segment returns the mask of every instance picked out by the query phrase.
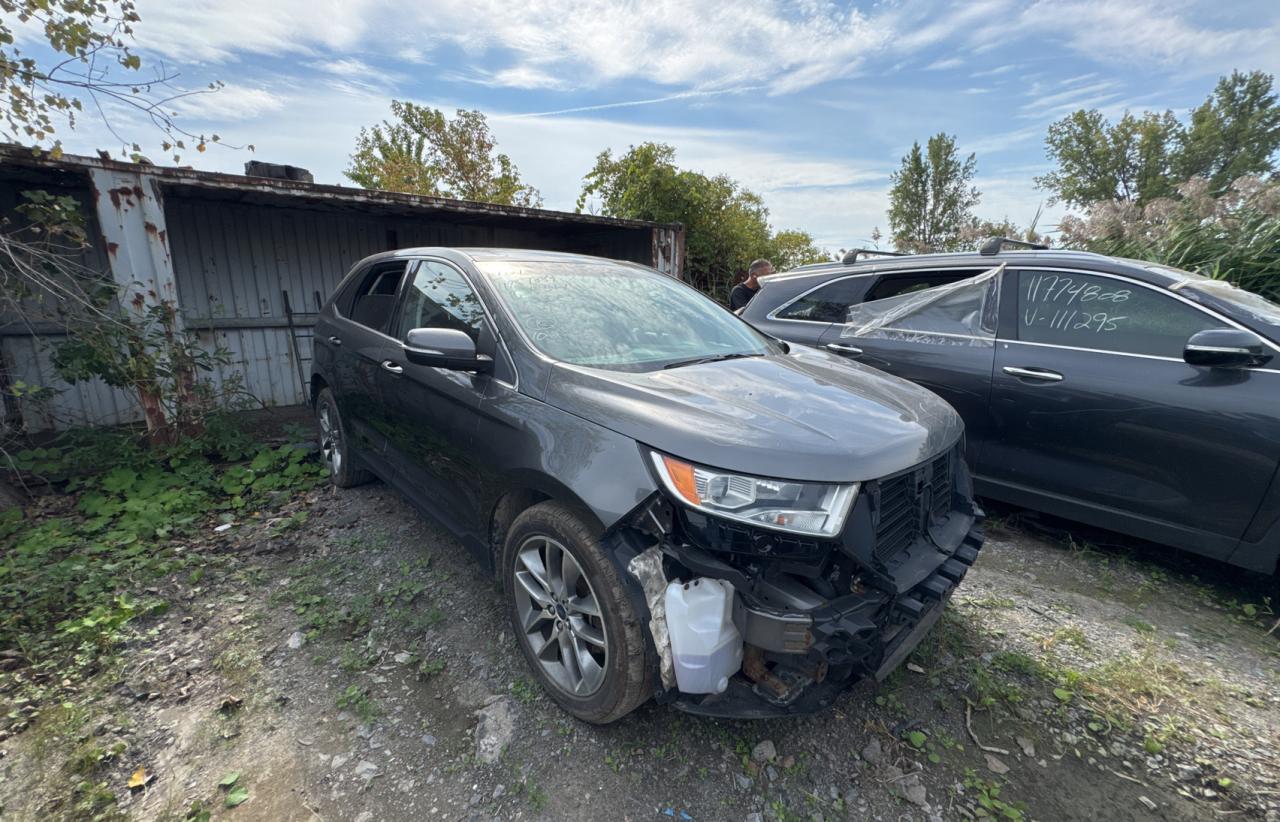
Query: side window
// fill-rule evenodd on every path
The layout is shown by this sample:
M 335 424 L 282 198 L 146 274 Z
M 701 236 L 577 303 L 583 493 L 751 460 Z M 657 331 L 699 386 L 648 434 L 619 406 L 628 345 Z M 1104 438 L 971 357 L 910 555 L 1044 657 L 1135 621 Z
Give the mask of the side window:
M 867 280 L 861 277 L 847 277 L 824 285 L 798 299 L 776 315 L 777 320 L 804 320 L 818 322 L 844 322 L 850 306 L 861 301 Z
M 484 313 L 478 296 L 460 272 L 447 264 L 429 261 L 419 263 L 406 293 L 397 326 L 399 336 L 402 340 L 409 330 L 416 328 L 449 328 L 464 331 L 476 342 L 484 320 Z
M 1187 338 L 1198 331 L 1226 326 L 1202 311 L 1158 291 L 1118 279 L 1073 272 L 1019 271 L 1018 276 L 1016 329 L 1018 340 L 1126 353 L 1181 358 Z
M 384 331 L 394 308 L 397 292 L 406 270 L 406 263 L 402 261 L 374 265 L 356 279 L 344 294 L 340 296 L 335 305 L 339 314 L 355 322 L 378 331 Z
M 879 279 L 865 296 L 865 301 L 874 301 L 926 289 L 978 275 L 985 269 L 966 270 L 928 271 L 886 275 Z

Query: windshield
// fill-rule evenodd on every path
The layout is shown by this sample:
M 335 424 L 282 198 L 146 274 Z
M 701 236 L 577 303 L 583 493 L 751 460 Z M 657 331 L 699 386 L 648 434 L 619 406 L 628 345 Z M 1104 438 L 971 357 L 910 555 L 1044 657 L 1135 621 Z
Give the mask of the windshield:
M 776 348 L 762 335 L 705 296 L 669 277 L 639 268 L 601 262 L 487 261 L 478 263 L 521 331 L 543 354 L 567 363 L 629 371 L 646 371 L 699 360 L 772 354 Z

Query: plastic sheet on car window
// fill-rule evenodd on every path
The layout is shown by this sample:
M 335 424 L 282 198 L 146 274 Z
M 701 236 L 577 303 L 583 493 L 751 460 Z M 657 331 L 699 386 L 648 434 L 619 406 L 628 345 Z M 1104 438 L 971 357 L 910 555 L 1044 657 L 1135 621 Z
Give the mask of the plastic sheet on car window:
M 1176 292 L 1200 292 L 1209 295 L 1258 321 L 1274 327 L 1280 326 L 1280 305 L 1258 294 L 1241 288 L 1225 280 L 1215 279 L 1201 275 L 1161 266 L 1157 269 L 1164 273 L 1182 277 L 1179 280 L 1169 285 L 1168 290 Z
M 941 285 L 851 306 L 841 333 L 841 338 L 886 339 L 947 345 L 993 347 L 997 324 L 1000 289 L 1005 265 L 1001 264 L 976 276 Z

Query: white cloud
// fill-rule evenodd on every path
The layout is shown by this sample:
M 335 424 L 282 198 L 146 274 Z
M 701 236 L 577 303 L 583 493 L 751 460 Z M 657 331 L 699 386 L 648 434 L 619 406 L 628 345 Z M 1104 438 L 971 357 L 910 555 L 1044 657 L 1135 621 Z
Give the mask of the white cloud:
M 386 0 L 220 0 L 141 0 L 139 42 L 147 49 L 174 59 L 228 62 L 246 54 L 278 56 L 296 53 L 350 52 L 359 46 L 391 54 L 426 51 L 447 43 L 462 49 L 475 63 L 498 62 L 475 76 L 513 88 L 587 87 L 633 78 L 674 87 L 720 88 L 765 83 L 777 94 L 850 75 L 867 56 L 883 49 L 891 34 L 889 25 L 851 9 L 816 3 L 793 5 L 776 0 L 748 0 L 730 5 L 713 0 L 662 0 L 641 4 L 571 0 L 518 4 L 497 0 L 441 0 L 428 4 L 393 3 Z
M 184 97 L 176 101 L 169 107 L 181 117 L 197 121 L 241 121 L 256 118 L 282 108 L 289 100 L 281 94 L 262 88 L 229 84 L 216 91 L 201 92 Z
M 935 71 L 946 70 L 959 67 L 964 64 L 964 60 L 957 57 L 952 57 L 938 60 L 924 67 L 926 71 Z

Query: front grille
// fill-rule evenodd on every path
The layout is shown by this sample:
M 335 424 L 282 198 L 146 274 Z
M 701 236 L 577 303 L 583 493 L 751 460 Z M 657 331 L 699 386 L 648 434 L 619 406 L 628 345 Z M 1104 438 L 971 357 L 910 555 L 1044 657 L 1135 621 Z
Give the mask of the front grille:
M 885 561 L 906 548 L 921 536 L 930 523 L 946 516 L 951 511 L 954 449 L 927 462 L 877 482 L 874 490 L 876 543 L 874 552 L 877 559 Z

